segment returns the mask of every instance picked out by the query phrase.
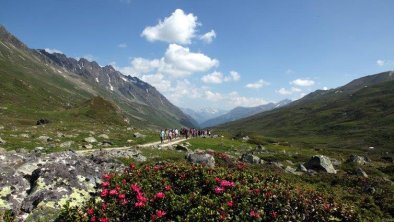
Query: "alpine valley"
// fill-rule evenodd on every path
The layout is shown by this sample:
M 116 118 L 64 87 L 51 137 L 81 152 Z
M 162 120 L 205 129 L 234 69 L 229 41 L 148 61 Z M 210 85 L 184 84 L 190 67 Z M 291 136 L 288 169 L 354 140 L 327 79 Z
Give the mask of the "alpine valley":
M 196 88 L 188 80 L 176 81 L 197 92 L 195 96 L 201 99 L 205 95 L 224 103 L 230 94 L 238 101 L 231 111 L 208 108 L 193 110 L 189 107 L 179 108 L 174 105 L 153 86 L 131 74 L 125 75 L 110 65 L 104 66 L 84 58 L 73 58 L 53 50 L 31 49 L 0 25 L 0 221 L 12 222 L 19 221 L 94 222 L 123 221 L 347 221 L 394 221 L 394 70 L 362 77 L 334 89 L 314 91 L 293 102 L 287 99 L 267 104 L 264 99 L 244 97 L 234 91 L 228 94 L 210 92 L 206 85 Z M 159 21 L 158 25 L 147 27 L 141 34 L 149 43 L 160 40 L 170 44 L 168 49 L 177 50 L 176 59 L 182 60 L 183 70 L 174 74 L 191 75 L 190 70 L 201 72 L 218 65 L 218 61 L 202 54 L 193 52 L 185 46 L 196 41 L 204 41 L 205 46 L 211 43 L 216 36 L 214 30 L 200 36 L 195 29 L 202 26 L 192 14 L 185 15 L 182 9 L 176 9 L 171 16 Z M 239 72 L 231 71 L 227 74 L 216 71 L 196 80 L 209 84 L 234 84 L 241 79 Z M 288 84 L 298 84 L 300 88 L 284 93 L 300 92 L 316 82 L 308 78 L 294 80 Z M 262 79 L 242 86 L 257 94 L 261 88 L 271 84 Z M 164 57 L 156 60 L 140 59 L 151 71 L 161 65 L 167 65 Z M 193 40 L 170 34 L 184 30 Z M 378 65 L 390 64 L 389 60 L 378 60 Z M 134 6 L 135 1 L 120 1 L 120 3 Z M 176 36 L 179 46 L 168 39 Z M 126 48 L 127 44 L 120 44 L 119 48 Z M 193 23 L 191 28 L 186 27 L 188 22 Z

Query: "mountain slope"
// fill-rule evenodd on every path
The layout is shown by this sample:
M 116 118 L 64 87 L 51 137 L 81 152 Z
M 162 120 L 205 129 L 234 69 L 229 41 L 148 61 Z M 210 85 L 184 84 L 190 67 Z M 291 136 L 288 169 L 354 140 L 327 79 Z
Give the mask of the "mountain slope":
M 385 72 L 379 74 L 368 76 L 355 80 L 344 86 L 327 91 L 319 90 L 307 95 L 303 98 L 284 107 L 255 115 L 251 117 L 219 126 L 218 128 L 229 130 L 234 134 L 245 135 L 243 134 L 260 135 L 285 139 L 289 141 L 296 141 L 315 146 L 329 146 L 358 148 L 371 146 L 382 147 L 390 149 L 394 143 L 394 72 Z
M 134 77 L 125 76 L 110 66 L 101 67 L 95 62 L 90 62 L 85 59 L 76 60 L 57 53 L 51 54 L 41 50 L 33 50 L 29 48 L 7 31 L 4 27 L 0 26 L 0 76 L 2 80 L 0 84 L 0 107 L 7 107 L 3 111 L 3 117 L 10 117 L 21 120 L 25 119 L 28 122 L 39 116 L 47 114 L 38 112 L 62 112 L 76 107 L 95 96 L 99 96 L 120 108 L 125 117 L 129 120 L 131 124 L 140 127 L 168 127 L 193 126 L 193 121 L 178 108 L 172 104 L 152 86 Z
M 277 103 L 271 103 L 254 107 L 237 107 L 233 109 L 227 113 L 217 117 L 208 120 L 202 123 L 201 126 L 205 128 L 214 126 L 233 121 L 247 117 L 263 112 L 267 111 L 284 106 L 290 103 L 292 101 L 288 100 L 284 100 Z

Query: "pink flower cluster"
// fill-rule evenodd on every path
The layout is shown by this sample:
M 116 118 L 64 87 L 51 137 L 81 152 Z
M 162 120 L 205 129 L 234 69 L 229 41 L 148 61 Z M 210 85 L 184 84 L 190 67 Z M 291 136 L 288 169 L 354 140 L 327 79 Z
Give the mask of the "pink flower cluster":
M 132 184 L 130 188 L 135 192 L 136 192 L 136 195 L 137 201 L 134 206 L 137 208 L 140 208 L 145 206 L 145 205 L 149 200 L 149 199 L 145 197 L 143 192 L 141 191 L 141 187 L 137 184 Z
M 214 188 L 214 192 L 217 194 L 223 193 L 224 192 L 226 188 L 233 187 L 235 187 L 235 183 L 231 181 L 223 180 L 217 177 L 216 176 L 215 180 L 218 184 L 219 182 L 219 186 L 217 186 Z

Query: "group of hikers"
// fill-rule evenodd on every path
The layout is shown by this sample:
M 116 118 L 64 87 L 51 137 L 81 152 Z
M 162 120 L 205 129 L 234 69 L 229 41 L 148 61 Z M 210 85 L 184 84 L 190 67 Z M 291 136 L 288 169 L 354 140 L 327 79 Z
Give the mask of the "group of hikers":
M 207 136 L 211 137 L 211 131 L 208 129 L 204 130 L 200 130 L 193 128 L 181 128 L 179 131 L 176 127 L 176 129 L 162 129 L 160 132 L 160 139 L 162 144 L 167 138 L 168 141 L 172 141 L 172 139 L 175 139 L 180 137 L 184 137 L 187 139 L 190 137 Z

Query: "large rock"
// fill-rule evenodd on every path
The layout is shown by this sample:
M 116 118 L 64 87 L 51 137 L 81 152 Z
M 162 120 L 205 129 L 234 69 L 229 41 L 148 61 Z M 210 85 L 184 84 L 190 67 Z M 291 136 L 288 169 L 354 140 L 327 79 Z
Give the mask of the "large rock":
M 336 171 L 333 166 L 330 159 L 326 156 L 322 155 L 317 155 L 315 156 L 314 156 L 307 162 L 303 165 L 308 169 L 316 170 L 318 171 L 322 171 L 333 174 L 336 174 Z
M 124 167 L 121 162 L 112 157 L 111 155 L 107 156 L 99 153 L 85 156 L 74 152 L 68 152 L 45 154 L 28 153 L 26 152 L 18 153 L 14 152 L 1 152 L 0 157 L 0 208 L 7 209 L 11 209 L 17 217 L 17 221 L 25 221 L 25 218 L 34 218 L 40 215 L 42 216 L 40 212 L 57 212 L 50 209 L 60 209 L 68 200 L 72 206 L 80 205 L 91 197 L 90 193 L 94 192 L 97 184 L 101 182 L 101 177 L 103 173 L 113 171 L 122 171 Z M 39 221 L 50 221 L 52 220 L 43 219 Z
M 348 162 L 356 163 L 356 164 L 360 165 L 364 165 L 368 162 L 368 158 L 367 158 L 363 156 L 355 155 L 351 155 L 347 161 Z
M 252 154 L 248 153 L 244 154 L 243 154 L 241 158 L 241 161 L 244 162 L 252 164 L 260 164 L 264 163 L 264 161 L 258 157 Z
M 186 156 L 188 161 L 192 163 L 195 163 L 204 165 L 210 167 L 214 167 L 215 165 L 215 159 L 213 156 L 213 155 L 206 153 L 188 153 Z
M 83 141 L 89 143 L 95 143 L 98 141 L 93 137 L 87 137 L 86 139 L 85 137 Z
M 138 132 L 137 132 L 132 135 L 136 138 L 144 138 L 147 136 Z
M 174 148 L 177 150 L 185 152 L 190 152 L 190 149 L 188 148 L 189 147 L 183 144 L 179 144 Z

